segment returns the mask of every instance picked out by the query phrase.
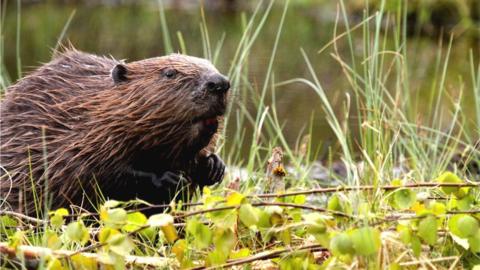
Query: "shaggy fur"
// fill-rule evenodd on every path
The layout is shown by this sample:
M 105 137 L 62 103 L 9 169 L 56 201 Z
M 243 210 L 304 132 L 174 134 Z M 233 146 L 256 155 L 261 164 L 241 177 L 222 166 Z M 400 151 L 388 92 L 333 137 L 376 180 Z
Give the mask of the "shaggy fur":
M 133 186 L 130 172 L 132 168 L 143 171 L 152 172 L 158 175 L 165 171 L 183 171 L 194 175 L 192 168 L 199 158 L 209 155 L 207 149 L 213 143 L 217 127 L 210 131 L 199 120 L 215 117 L 220 121 L 225 110 L 226 94 L 218 95 L 209 94 L 203 87 L 206 76 L 219 73 L 207 60 L 175 54 L 123 64 L 116 60 L 84 53 L 74 50 L 67 50 L 52 61 L 42 66 L 7 89 L 6 94 L 0 106 L 0 164 L 4 170 L 1 177 L 0 195 L 11 207 L 29 211 L 33 209 L 33 192 L 37 194 L 40 205 L 47 185 L 52 198 L 52 208 L 73 204 L 81 205 L 85 194 L 95 197 L 94 192 L 98 187 L 105 194 L 116 199 L 132 199 L 146 192 L 154 203 L 169 201 L 173 195 L 151 190 L 147 183 L 142 191 L 134 189 L 143 183 L 136 178 Z M 111 72 L 118 64 L 126 72 L 113 77 Z M 177 71 L 173 79 L 164 75 L 167 70 Z

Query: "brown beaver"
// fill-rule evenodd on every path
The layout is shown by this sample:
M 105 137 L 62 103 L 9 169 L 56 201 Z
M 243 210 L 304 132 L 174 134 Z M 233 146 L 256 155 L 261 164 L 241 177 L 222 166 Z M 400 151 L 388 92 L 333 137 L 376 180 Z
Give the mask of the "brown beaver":
M 182 179 L 199 186 L 214 184 L 222 180 L 225 168 L 223 161 L 216 155 L 211 153 L 219 125 L 225 112 L 229 82 L 209 61 L 194 57 L 176 54 L 133 62 L 126 64 L 116 60 L 69 49 L 8 88 L 0 107 L 0 161 L 3 171 L 0 182 L 1 198 L 11 208 L 31 214 L 35 205 L 43 207 L 45 197 L 52 209 L 71 204 L 87 207 L 95 205 L 99 189 L 105 198 L 124 200 L 139 198 L 155 204 L 171 202 Z

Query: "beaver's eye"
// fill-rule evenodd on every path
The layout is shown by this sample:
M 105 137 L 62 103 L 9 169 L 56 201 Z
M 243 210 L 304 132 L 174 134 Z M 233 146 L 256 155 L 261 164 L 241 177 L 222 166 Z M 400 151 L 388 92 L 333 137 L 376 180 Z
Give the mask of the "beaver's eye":
M 176 70 L 172 68 L 168 68 L 163 71 L 163 75 L 167 78 L 171 79 L 175 78 L 176 74 L 178 73 L 177 70 Z

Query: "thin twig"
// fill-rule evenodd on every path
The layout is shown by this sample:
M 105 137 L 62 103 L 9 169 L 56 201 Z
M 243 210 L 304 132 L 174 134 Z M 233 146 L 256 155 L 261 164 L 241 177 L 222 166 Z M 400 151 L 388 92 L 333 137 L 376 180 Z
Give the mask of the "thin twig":
M 274 258 L 278 257 L 284 253 L 297 251 L 302 250 L 308 250 L 313 252 L 316 251 L 328 251 L 328 249 L 317 244 L 311 244 L 313 245 L 308 245 L 297 247 L 293 247 L 267 252 L 263 252 L 252 256 L 231 261 L 220 265 L 208 267 L 203 266 L 199 267 L 190 268 L 190 270 L 202 270 L 219 269 L 231 267 L 233 266 L 245 264 L 260 260 L 265 260 Z
M 291 203 L 273 202 L 254 202 L 250 204 L 253 206 L 276 206 L 289 207 L 309 210 L 319 212 L 325 212 L 340 216 L 351 218 L 356 218 L 353 216 L 345 213 L 324 208 L 307 205 L 295 204 Z M 196 215 L 204 214 L 206 213 L 220 211 L 235 209 L 240 207 L 240 205 L 236 205 L 234 206 L 226 206 L 215 208 L 204 209 L 177 215 L 174 217 L 179 218 L 184 218 Z
M 12 258 L 17 256 L 19 251 L 25 258 L 35 260 L 43 256 L 51 255 L 56 256 L 62 258 L 66 258 L 74 256 L 79 253 L 67 250 L 54 250 L 44 247 L 21 245 L 16 248 L 10 247 L 8 243 L 2 242 L 0 245 L 0 253 L 7 255 Z M 175 264 L 176 259 L 171 259 L 160 257 L 148 257 L 128 255 L 124 257 L 126 265 L 146 265 L 154 267 L 165 267 L 170 265 Z M 99 254 L 94 253 L 81 253 L 81 255 L 98 261 Z
M 434 263 L 439 262 L 453 260 L 455 260 L 459 257 L 457 256 L 448 256 L 450 257 L 445 257 L 432 259 L 426 260 L 419 260 L 407 262 L 401 263 L 398 265 L 403 266 L 410 266 L 427 263 Z
M 391 185 L 381 186 L 368 185 L 360 186 L 344 186 L 314 189 L 274 194 L 270 193 L 251 195 L 246 197 L 261 198 L 284 197 L 313 194 L 322 193 L 328 193 L 344 191 L 372 190 L 382 189 L 388 191 L 400 189 L 419 188 L 427 188 L 450 187 L 480 187 L 480 183 L 443 183 L 425 182 L 421 182 L 423 183 L 408 184 L 400 186 L 395 186 Z
M 1 210 L 0 213 L 0 215 L 8 215 L 16 217 L 23 220 L 29 221 L 35 223 L 42 224 L 47 222 L 44 220 L 32 217 L 19 213 L 13 211 Z

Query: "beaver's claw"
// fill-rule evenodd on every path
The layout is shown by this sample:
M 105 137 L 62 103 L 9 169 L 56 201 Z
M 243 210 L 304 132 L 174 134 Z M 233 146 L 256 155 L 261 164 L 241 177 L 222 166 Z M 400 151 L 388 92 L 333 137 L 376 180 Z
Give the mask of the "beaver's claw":
M 225 171 L 225 164 L 219 156 L 215 154 L 212 154 L 199 160 L 197 170 L 197 174 L 194 176 L 194 180 L 198 183 L 198 185 L 202 187 L 208 185 L 212 185 L 216 183 L 220 183 L 223 179 Z
M 152 183 L 158 188 L 166 188 L 174 190 L 177 190 L 181 188 L 183 184 L 188 183 L 188 180 L 184 173 L 179 171 L 179 172 L 166 171 L 159 177 L 152 178 Z
M 162 175 L 158 176 L 158 175 L 154 173 L 137 170 L 130 170 L 131 175 L 138 179 L 150 180 L 153 185 L 157 188 L 162 188 L 175 190 L 180 187 L 183 183 L 187 183 L 188 179 L 183 172 L 179 171 L 175 172 L 169 171 L 165 171 Z

